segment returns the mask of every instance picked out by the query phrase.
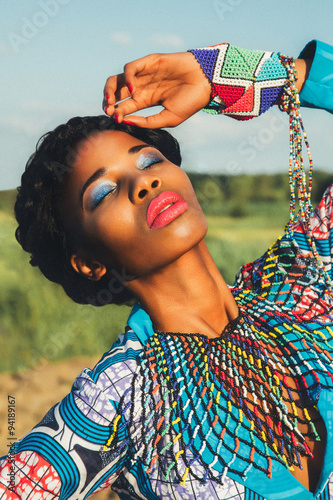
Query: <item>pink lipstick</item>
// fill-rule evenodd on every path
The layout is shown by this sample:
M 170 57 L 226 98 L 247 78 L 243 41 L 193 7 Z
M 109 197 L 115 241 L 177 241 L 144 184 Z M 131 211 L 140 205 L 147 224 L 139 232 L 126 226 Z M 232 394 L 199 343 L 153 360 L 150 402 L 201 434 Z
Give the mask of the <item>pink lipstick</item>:
M 164 227 L 170 223 L 180 215 L 185 212 L 187 208 L 187 204 L 183 197 L 176 193 L 172 192 L 165 191 L 159 195 L 151 201 L 148 207 L 147 216 L 147 223 L 150 228 L 156 229 Z

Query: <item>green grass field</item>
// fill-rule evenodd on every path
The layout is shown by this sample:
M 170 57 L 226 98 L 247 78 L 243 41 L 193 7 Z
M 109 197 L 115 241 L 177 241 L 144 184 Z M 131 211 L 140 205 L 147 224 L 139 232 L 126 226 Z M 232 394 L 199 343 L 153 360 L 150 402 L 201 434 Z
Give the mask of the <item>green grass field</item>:
M 5 371 L 19 372 L 32 366 L 75 356 L 101 354 L 109 349 L 119 333 L 123 332 L 130 309 L 125 306 L 106 306 L 99 308 L 77 305 L 68 298 L 59 286 L 47 281 L 36 268 L 29 266 L 29 256 L 22 251 L 15 239 L 14 234 L 16 225 L 12 212 L 14 192 L 0 192 L 0 271 L 1 275 L 0 298 L 0 333 L 1 347 L 0 370 Z M 283 233 L 284 225 L 288 217 L 288 202 L 284 200 L 248 201 L 243 205 L 236 199 L 226 199 L 222 197 L 213 200 L 212 210 L 207 210 L 209 229 L 206 241 L 213 256 L 226 281 L 232 285 L 235 274 L 241 265 L 258 257 Z M 238 206 L 242 207 L 240 211 L 235 210 Z M 217 215 L 219 206 L 221 215 Z

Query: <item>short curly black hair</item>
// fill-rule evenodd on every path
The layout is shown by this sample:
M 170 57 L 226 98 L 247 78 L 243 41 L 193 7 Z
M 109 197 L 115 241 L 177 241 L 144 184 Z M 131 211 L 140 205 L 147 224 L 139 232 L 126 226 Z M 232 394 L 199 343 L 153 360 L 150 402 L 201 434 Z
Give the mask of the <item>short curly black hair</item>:
M 71 238 L 62 219 L 59 208 L 64 194 L 64 186 L 73 166 L 75 147 L 78 143 L 95 133 L 107 130 L 115 130 L 122 131 L 158 149 L 168 160 L 179 166 L 182 162 L 177 140 L 166 131 L 140 128 L 124 124 L 118 124 L 107 116 L 74 117 L 66 123 L 43 135 L 37 144 L 35 153 L 28 160 L 25 171 L 22 176 L 15 205 L 15 214 L 18 224 L 15 236 L 23 249 L 31 254 L 30 265 L 37 266 L 48 279 L 61 285 L 69 297 L 78 303 L 100 306 L 110 303 L 120 304 L 127 303 L 133 298 L 128 289 L 106 275 L 96 282 L 82 276 L 73 269 L 70 260 L 72 253 Z

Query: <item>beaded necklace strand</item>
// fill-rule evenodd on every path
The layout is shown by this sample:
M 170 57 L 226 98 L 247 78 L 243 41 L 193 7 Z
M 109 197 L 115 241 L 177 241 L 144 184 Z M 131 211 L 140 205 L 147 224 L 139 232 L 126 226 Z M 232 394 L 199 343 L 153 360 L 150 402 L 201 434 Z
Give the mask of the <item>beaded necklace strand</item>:
M 324 276 L 328 292 L 333 296 L 332 282 L 318 253 L 311 230 L 310 223 L 310 217 L 313 211 L 311 200 L 313 169 L 313 162 L 307 135 L 303 123 L 300 111 L 300 100 L 298 91 L 296 87 L 297 77 L 297 73 L 294 59 L 283 55 L 279 54 L 280 60 L 288 73 L 288 79 L 280 101 L 280 109 L 289 114 L 289 125 L 290 129 L 289 144 L 289 174 L 290 196 L 290 205 L 289 220 L 287 228 L 287 232 L 292 238 L 296 214 L 296 192 L 299 205 L 299 212 L 298 216 L 303 223 L 304 230 L 318 266 Z M 305 170 L 302 151 L 302 137 L 306 146 L 309 163 L 308 188 L 307 186 Z
M 128 428 L 128 435 L 141 443 L 140 456 L 149 473 L 157 466 L 165 481 L 185 482 L 188 475 L 202 482 L 212 479 L 222 484 L 228 472 L 240 475 L 244 480 L 252 467 L 271 477 L 273 462 L 278 461 L 291 470 L 294 466 L 302 468 L 300 456 L 312 457 L 304 437 L 309 436 L 320 441 L 315 422 L 311 418 L 309 409 L 315 405 L 322 387 L 333 386 L 331 370 L 333 350 L 328 341 L 332 337 L 327 332 L 327 327 L 311 331 L 295 320 L 289 309 L 260 299 L 253 291 L 236 289 L 234 293 L 240 312 L 238 320 L 220 337 L 211 339 L 199 334 L 157 332 L 152 336 L 141 357 L 139 370 L 133 380 L 130 400 L 123 399 L 118 408 Z M 303 435 L 299 429 L 300 424 L 307 425 L 309 432 Z M 290 377 L 294 380 L 296 388 L 290 385 Z M 294 332 L 302 333 L 298 337 Z

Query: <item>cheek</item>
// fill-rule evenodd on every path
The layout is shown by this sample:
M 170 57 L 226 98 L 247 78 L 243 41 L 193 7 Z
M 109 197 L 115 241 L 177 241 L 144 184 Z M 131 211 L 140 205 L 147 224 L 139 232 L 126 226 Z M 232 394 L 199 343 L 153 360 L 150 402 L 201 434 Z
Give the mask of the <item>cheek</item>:
M 95 258 L 106 266 L 110 274 L 114 269 L 118 272 L 124 272 L 128 275 L 132 276 L 139 276 L 148 273 L 152 267 L 156 267 L 159 256 L 154 243 L 156 237 L 148 228 L 143 227 L 144 221 L 139 222 L 135 219 L 133 214 L 125 214 L 124 210 L 120 210 L 116 213 L 113 211 L 94 223 L 92 222 L 87 230 Z M 158 246 L 161 251 L 161 242 Z
M 105 218 L 94 225 L 89 232 L 91 241 L 95 249 L 96 258 L 99 259 L 107 266 L 111 263 L 116 265 L 119 263 L 123 263 L 125 255 L 127 255 L 130 248 L 134 249 L 136 237 L 135 230 L 135 225 L 123 218 L 115 216 Z

